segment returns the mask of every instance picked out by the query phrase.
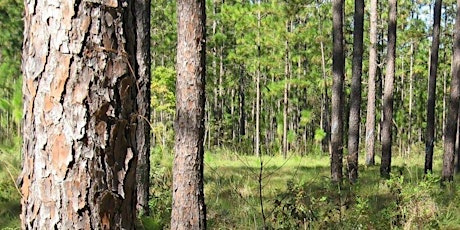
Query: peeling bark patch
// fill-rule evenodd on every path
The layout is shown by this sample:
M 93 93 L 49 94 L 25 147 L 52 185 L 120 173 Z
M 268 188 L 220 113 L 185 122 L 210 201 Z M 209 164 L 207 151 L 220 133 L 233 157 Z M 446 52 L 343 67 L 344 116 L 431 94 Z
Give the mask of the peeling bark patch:
M 55 71 L 55 75 L 52 81 L 51 85 L 50 94 L 53 99 L 58 103 L 60 99 L 64 90 L 65 84 L 67 80 L 69 77 L 69 68 L 71 60 L 71 55 L 67 55 L 63 54 L 62 55 L 58 55 L 59 57 L 59 63 L 56 68 Z
M 64 134 L 60 134 L 58 135 L 50 138 L 49 141 L 52 141 L 51 146 L 52 164 L 53 166 L 56 170 L 57 175 L 56 176 L 61 180 L 65 178 L 65 175 L 68 168 L 67 168 L 69 164 L 73 159 L 71 148 L 71 147 L 67 141 L 65 136 Z

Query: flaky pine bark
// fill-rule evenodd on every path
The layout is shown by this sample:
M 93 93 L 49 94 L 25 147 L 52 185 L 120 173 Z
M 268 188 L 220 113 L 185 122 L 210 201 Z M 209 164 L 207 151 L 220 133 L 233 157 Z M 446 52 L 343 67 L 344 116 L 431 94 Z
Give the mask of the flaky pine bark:
M 151 70 L 150 45 L 150 0 L 135 0 L 134 5 L 136 28 L 136 56 L 138 72 L 139 77 L 136 84 L 139 89 L 137 96 L 137 103 L 144 105 L 138 108 L 139 118 L 137 128 L 137 132 L 136 144 L 139 151 L 136 180 L 138 181 L 137 186 L 137 210 L 139 214 L 149 215 L 149 207 L 148 203 L 149 199 L 150 173 L 150 127 L 149 123 L 150 117 L 150 74 Z
M 435 110 L 436 88 L 436 83 L 438 63 L 438 55 L 440 39 L 440 24 L 441 16 L 442 0 L 436 0 L 434 7 L 433 20 L 434 18 L 433 27 L 433 37 L 431 49 L 430 68 L 430 72 L 428 90 L 427 113 L 426 145 L 425 152 L 426 153 L 425 160 L 425 166 L 424 170 L 425 174 L 432 171 L 433 159 L 434 137 L 435 133 Z
M 177 61 L 176 68 L 177 72 L 176 87 L 176 109 L 175 132 L 175 155 L 173 169 L 173 197 L 171 223 L 171 229 L 206 229 L 206 210 L 204 201 L 203 178 L 203 160 L 204 148 L 203 150 L 205 103 L 205 37 L 206 33 L 205 28 L 205 0 L 178 0 L 177 4 L 178 26 Z
M 347 160 L 348 180 L 353 183 L 358 179 L 358 161 L 359 139 L 360 118 L 361 96 L 361 85 L 362 67 L 363 45 L 364 8 L 364 0 L 355 0 L 354 27 L 353 38 L 354 36 L 353 55 L 352 80 L 351 86 L 349 122 L 348 139 L 348 155 Z
M 148 155 L 148 128 L 143 117 L 148 116 L 149 98 L 143 91 L 149 88 L 148 58 L 144 59 L 137 54 L 138 49 L 149 48 L 144 31 L 137 29 L 138 21 L 141 12 L 135 13 L 138 2 L 120 1 L 40 1 L 25 1 L 25 36 L 23 52 L 24 94 L 24 131 L 22 186 L 22 229 L 134 229 L 137 199 L 136 186 L 137 165 L 139 158 Z
M 457 9 L 455 25 L 454 32 L 452 69 L 452 76 L 450 94 L 449 108 L 446 120 L 446 125 L 445 129 L 443 165 L 442 172 L 442 181 L 452 181 L 454 174 L 454 160 L 455 144 L 457 128 L 457 121 L 459 108 L 460 86 L 460 0 L 457 0 Z
M 387 61 L 385 82 L 384 85 L 383 108 L 383 112 L 382 131 L 381 135 L 382 141 L 382 160 L 380 170 L 381 177 L 388 178 L 391 170 L 391 163 L 392 153 L 391 149 L 392 145 L 392 130 L 393 108 L 393 93 L 394 85 L 395 67 L 396 45 L 396 36 L 397 22 L 396 18 L 397 14 L 397 0 L 389 0 L 389 11 L 388 34 Z
M 334 182 L 341 182 L 343 176 L 342 171 L 343 161 L 342 163 L 343 145 L 343 92 L 344 70 L 343 36 L 343 0 L 334 0 L 333 3 L 333 75 L 332 98 L 331 134 L 331 180 Z
M 366 157 L 365 164 L 368 166 L 375 164 L 375 127 L 376 95 L 376 87 L 377 65 L 377 5 L 377 0 L 370 0 L 370 31 L 369 35 L 370 37 L 369 58 L 368 87 L 367 104 L 366 127 L 365 145 L 366 147 Z

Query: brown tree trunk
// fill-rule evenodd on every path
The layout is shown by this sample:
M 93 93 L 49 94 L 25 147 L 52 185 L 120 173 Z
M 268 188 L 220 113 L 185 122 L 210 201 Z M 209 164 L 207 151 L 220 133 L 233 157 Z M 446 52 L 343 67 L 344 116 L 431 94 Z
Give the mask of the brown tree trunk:
M 149 143 L 148 127 L 146 121 L 150 104 L 148 95 L 150 66 L 148 55 L 149 41 L 142 40 L 148 37 L 147 25 L 138 27 L 139 23 L 149 17 L 148 11 L 137 12 L 140 2 L 127 2 L 120 4 L 116 1 L 56 1 L 52 3 L 32 0 L 27 2 L 25 14 L 25 37 L 23 53 L 24 92 L 24 132 L 22 186 L 22 229 L 134 229 L 137 198 L 145 195 L 136 194 L 137 179 L 141 179 L 144 168 L 137 171 L 138 163 L 144 164 L 149 159 L 138 159 L 148 155 Z M 149 0 L 143 6 L 150 7 Z M 140 48 L 147 49 L 138 53 Z
M 206 229 L 206 211 L 204 199 L 203 180 L 203 150 L 205 103 L 205 39 L 206 34 L 205 27 L 206 23 L 205 6 L 205 0 L 179 0 L 177 4 L 178 26 L 177 60 L 176 69 L 177 73 L 176 88 L 176 109 L 175 132 L 175 155 L 173 169 L 173 197 L 171 223 L 171 229 Z
M 343 161 L 342 163 L 343 145 L 343 92 L 344 70 L 343 36 L 343 0 L 334 0 L 333 3 L 333 76 L 332 99 L 331 140 L 331 180 L 334 182 L 341 182 L 343 176 L 342 171 Z
M 442 0 L 436 0 L 434 7 L 434 12 L 433 19 L 434 17 L 433 28 L 433 37 L 431 49 L 430 68 L 430 72 L 428 90 L 427 113 L 427 128 L 426 132 L 425 165 L 424 170 L 425 174 L 432 171 L 433 159 L 434 137 L 435 133 L 435 110 L 436 88 L 436 83 L 438 63 L 438 55 L 440 39 L 440 24 L 441 16 Z
M 389 11 L 388 34 L 387 63 L 386 70 L 386 74 L 384 86 L 383 108 L 382 137 L 382 161 L 380 169 L 380 173 L 382 177 L 388 178 L 391 170 L 391 163 L 392 153 L 391 149 L 392 145 L 392 130 L 393 108 L 393 93 L 394 83 L 395 67 L 396 45 L 396 34 L 397 22 L 396 18 L 397 12 L 397 0 L 389 0 Z
M 375 131 L 376 91 L 376 86 L 377 64 L 377 0 L 370 0 L 370 36 L 369 59 L 369 69 L 368 88 L 367 105 L 366 128 L 365 144 L 366 146 L 366 166 L 375 165 Z
M 348 156 L 347 160 L 348 166 L 348 177 L 350 182 L 354 183 L 358 177 L 358 162 L 359 140 L 360 117 L 361 97 L 361 85 L 362 67 L 363 45 L 364 8 L 364 0 L 355 0 L 354 26 L 354 30 L 353 34 L 354 38 L 353 53 L 353 64 L 351 89 L 350 100 L 349 126 L 348 135 Z
M 443 161 L 442 176 L 441 181 L 452 181 L 454 174 L 454 161 L 455 143 L 457 127 L 457 122 L 459 107 L 460 85 L 460 0 L 457 0 L 457 9 L 455 26 L 454 31 L 453 57 L 452 64 L 452 75 L 449 108 L 446 120 Z

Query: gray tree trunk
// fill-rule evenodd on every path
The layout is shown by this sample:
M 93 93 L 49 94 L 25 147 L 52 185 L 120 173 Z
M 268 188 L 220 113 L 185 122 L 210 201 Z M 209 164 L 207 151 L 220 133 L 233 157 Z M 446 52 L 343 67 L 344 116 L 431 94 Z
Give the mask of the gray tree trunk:
M 382 134 L 382 161 L 380 169 L 380 173 L 382 177 L 388 178 L 390 174 L 391 169 L 392 147 L 392 130 L 393 108 L 393 91 L 394 87 L 395 65 L 396 48 L 397 10 L 397 0 L 389 0 L 389 11 L 388 34 L 387 61 L 385 82 L 384 85 L 383 108 Z
M 375 164 L 375 127 L 376 95 L 376 87 L 377 65 L 377 4 L 378 6 L 377 0 L 370 0 L 370 36 L 369 59 L 368 88 L 367 105 L 366 128 L 365 144 L 366 146 L 366 165 L 370 166 Z
M 450 94 L 449 108 L 446 120 L 444 147 L 443 165 L 442 172 L 442 181 L 452 181 L 454 174 L 454 160 L 455 144 L 457 128 L 457 121 L 459 108 L 460 86 L 460 0 L 457 0 L 457 9 L 455 25 L 454 32 L 452 69 L 452 76 Z
M 354 38 L 353 53 L 353 57 L 352 78 L 350 100 L 349 126 L 348 135 L 348 155 L 347 160 L 348 178 L 350 182 L 354 183 L 358 177 L 358 162 L 359 140 L 360 118 L 361 96 L 361 85 L 363 50 L 363 38 L 364 16 L 364 0 L 355 0 L 354 26 L 354 30 L 353 34 Z
M 342 171 L 343 161 L 342 163 L 343 145 L 343 92 L 344 70 L 343 36 L 343 0 L 334 0 L 333 3 L 333 75 L 332 98 L 331 134 L 331 180 L 334 182 L 341 182 L 343 176 Z
M 438 55 L 440 39 L 440 24 L 441 16 L 442 0 L 436 0 L 435 2 L 433 18 L 434 18 L 433 27 L 433 37 L 431 49 L 429 85 L 428 86 L 427 116 L 426 144 L 425 153 L 426 153 L 425 160 L 425 166 L 424 170 L 425 174 L 432 171 L 433 157 L 434 140 L 435 132 L 435 110 L 436 88 L 436 83 L 438 63 Z

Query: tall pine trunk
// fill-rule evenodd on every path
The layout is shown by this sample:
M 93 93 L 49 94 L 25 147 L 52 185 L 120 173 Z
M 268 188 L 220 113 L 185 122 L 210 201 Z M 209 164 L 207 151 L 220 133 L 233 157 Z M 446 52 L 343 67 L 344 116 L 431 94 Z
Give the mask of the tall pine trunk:
M 396 45 L 396 36 L 397 22 L 396 18 L 397 14 L 397 0 L 389 0 L 389 11 L 388 34 L 387 61 L 385 82 L 384 85 L 383 108 L 382 137 L 382 160 L 380 169 L 380 173 L 382 177 L 388 178 L 390 174 L 391 169 L 392 147 L 392 130 L 393 108 L 393 91 L 394 85 L 395 67 Z
M 120 4 L 116 1 L 33 1 L 26 2 L 23 59 L 24 87 L 24 132 L 22 186 L 22 228 L 30 229 L 135 229 L 136 202 L 145 202 L 145 193 L 136 194 L 137 183 L 147 183 L 148 179 L 142 175 L 148 162 L 149 136 L 147 121 L 149 108 L 149 52 L 148 25 L 140 25 L 150 18 L 147 11 L 142 11 L 138 1 Z M 145 8 L 149 8 L 150 2 L 145 0 Z
M 353 34 L 354 38 L 353 51 L 353 57 L 352 78 L 350 100 L 349 126 L 348 135 L 348 156 L 347 160 L 348 178 L 350 182 L 355 182 L 358 177 L 358 162 L 359 140 L 360 118 L 361 96 L 361 85 L 362 67 L 363 45 L 364 8 L 364 0 L 355 0 L 354 26 L 354 30 Z
M 368 88 L 367 105 L 366 128 L 365 144 L 366 146 L 366 165 L 370 166 L 375 164 L 375 123 L 376 115 L 375 117 L 376 105 L 376 87 L 377 65 L 377 5 L 377 0 L 370 0 L 370 36 L 369 59 Z
M 441 16 L 442 0 L 436 0 L 435 2 L 433 18 L 434 18 L 433 27 L 433 37 L 431 49 L 429 85 L 428 86 L 427 116 L 426 144 L 425 153 L 426 153 L 425 160 L 425 166 L 424 170 L 425 174 L 432 171 L 433 159 L 434 137 L 435 133 L 435 110 L 436 88 L 436 83 L 438 63 L 438 55 L 440 39 L 440 24 Z
M 331 132 L 331 180 L 334 182 L 341 182 L 343 176 L 342 171 L 343 161 L 342 163 L 343 145 L 343 93 L 344 71 L 343 35 L 343 0 L 334 0 L 333 3 L 333 73 L 332 100 Z
M 177 58 L 176 69 L 177 73 L 176 86 L 176 108 L 175 131 L 175 155 L 173 169 L 173 197 L 171 221 L 171 229 L 206 229 L 206 211 L 204 199 L 203 162 L 204 147 L 203 142 L 204 137 L 205 95 L 205 53 L 206 25 L 205 0 L 178 0 L 177 5 L 178 27 Z
M 450 94 L 449 108 L 446 120 L 444 147 L 443 165 L 442 172 L 442 181 L 452 181 L 454 174 L 454 160 L 455 144 L 457 128 L 457 121 L 459 108 L 460 86 L 460 0 L 457 0 L 457 9 L 455 25 L 454 32 L 452 69 L 452 76 Z

